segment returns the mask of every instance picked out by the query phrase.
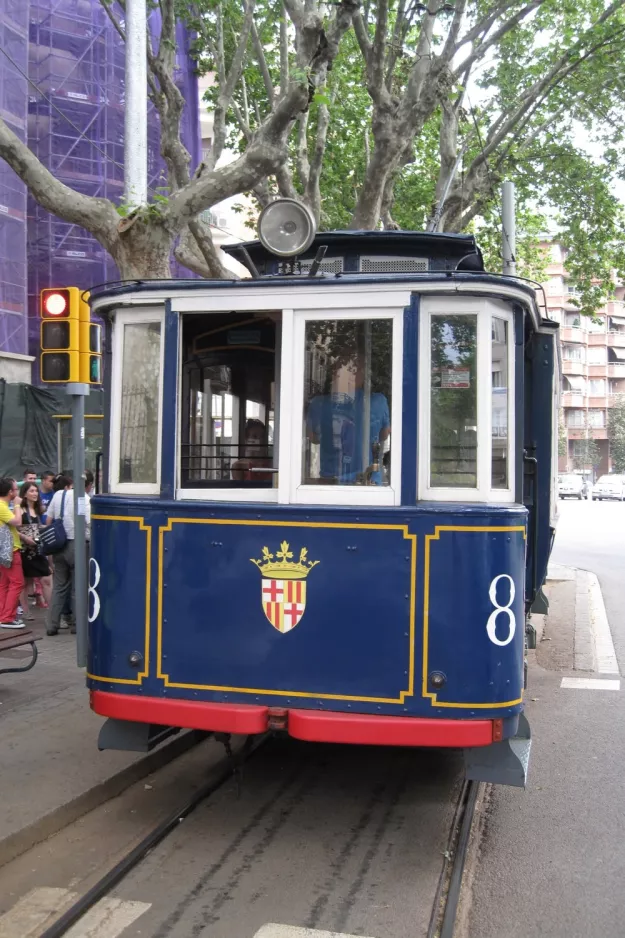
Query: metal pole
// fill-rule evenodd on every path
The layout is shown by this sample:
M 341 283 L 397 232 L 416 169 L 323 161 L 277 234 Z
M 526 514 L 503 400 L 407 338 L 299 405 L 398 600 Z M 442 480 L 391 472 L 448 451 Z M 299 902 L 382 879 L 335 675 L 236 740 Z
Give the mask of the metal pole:
M 84 399 L 89 393 L 89 385 L 76 383 L 67 385 L 67 391 L 72 401 L 72 437 L 73 459 L 74 503 L 74 547 L 75 551 L 74 568 L 75 604 L 73 612 L 75 618 L 77 663 L 79 667 L 87 667 L 88 631 L 88 598 L 87 567 L 88 559 L 86 539 L 85 496 L 85 482 Z
M 502 187 L 502 243 L 503 275 L 516 276 L 516 239 L 515 216 L 515 191 L 513 182 L 505 181 Z
M 126 41 L 125 46 L 125 124 L 124 155 L 125 201 L 131 207 L 139 206 L 147 202 L 147 27 L 146 0 L 127 0 L 125 10 Z
M 372 356 L 371 337 L 371 323 L 367 319 L 364 324 L 364 380 L 363 393 L 364 397 L 363 406 L 362 449 L 361 457 L 362 469 L 363 473 L 368 468 L 371 462 L 371 360 Z

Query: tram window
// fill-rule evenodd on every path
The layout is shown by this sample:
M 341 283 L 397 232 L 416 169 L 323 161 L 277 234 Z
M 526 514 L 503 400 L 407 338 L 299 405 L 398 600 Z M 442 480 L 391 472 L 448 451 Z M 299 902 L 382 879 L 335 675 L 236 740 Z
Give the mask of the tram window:
M 307 485 L 390 485 L 390 462 L 392 351 L 392 321 L 388 319 L 307 320 L 305 331 L 305 353 L 302 484 Z
M 492 317 L 492 350 L 491 365 L 492 387 L 492 411 L 491 485 L 495 489 L 508 489 L 508 483 L 508 370 L 508 321 Z
M 183 370 L 183 427 L 181 451 L 182 488 L 245 489 L 270 489 L 277 484 L 277 449 L 274 445 L 274 436 L 277 432 L 278 340 L 281 324 L 281 312 L 252 314 L 220 313 L 186 317 L 183 322 L 184 365 Z
M 121 384 L 119 483 L 157 483 L 159 399 L 160 393 L 161 326 L 159 322 L 137 322 L 123 324 L 123 346 Z
M 431 408 L 430 487 L 476 488 L 477 481 L 477 315 L 464 315 L 431 314 Z

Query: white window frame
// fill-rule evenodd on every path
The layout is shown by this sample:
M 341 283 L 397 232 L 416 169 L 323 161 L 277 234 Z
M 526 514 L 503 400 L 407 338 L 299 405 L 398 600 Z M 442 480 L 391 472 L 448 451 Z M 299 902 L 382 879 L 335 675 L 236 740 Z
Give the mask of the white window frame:
M 109 469 L 109 488 L 112 493 L 131 495 L 159 495 L 161 479 L 162 402 L 163 398 L 164 340 L 164 307 L 156 307 L 147 309 L 117 312 L 113 323 L 112 348 L 111 401 L 111 421 Z M 160 323 L 160 347 L 157 438 L 156 481 L 152 483 L 119 482 L 121 423 L 122 375 L 123 361 L 123 346 L 125 326 L 140 323 Z
M 290 451 L 288 473 L 290 480 L 288 492 L 282 491 L 282 497 L 292 504 L 325 505 L 399 506 L 401 502 L 401 453 L 403 362 L 403 308 L 373 308 L 364 310 L 338 306 L 334 309 L 296 310 L 293 315 L 292 343 L 282 345 L 285 350 L 291 349 L 291 355 L 286 355 L 291 373 L 283 371 L 283 388 L 291 387 L 293 393 L 285 408 L 290 408 L 290 441 L 281 435 L 285 450 L 288 442 Z M 330 320 L 382 320 L 392 321 L 391 399 L 391 462 L 390 485 L 361 486 L 357 485 L 311 485 L 302 483 L 302 435 L 304 403 L 305 343 L 306 322 Z M 287 415 L 283 412 L 280 419 L 284 421 Z M 284 458 L 281 447 L 280 459 Z
M 419 429 L 418 496 L 421 500 L 499 503 L 513 503 L 515 499 L 515 401 L 514 318 L 508 304 L 489 298 L 467 298 L 454 295 L 422 297 L 420 311 L 419 340 Z M 476 374 L 478 380 L 477 399 L 477 486 L 473 488 L 463 487 L 438 487 L 430 485 L 431 419 L 431 323 L 433 314 L 472 315 L 477 317 L 476 339 L 477 343 Z M 492 317 L 508 321 L 508 488 L 500 489 L 492 487 Z

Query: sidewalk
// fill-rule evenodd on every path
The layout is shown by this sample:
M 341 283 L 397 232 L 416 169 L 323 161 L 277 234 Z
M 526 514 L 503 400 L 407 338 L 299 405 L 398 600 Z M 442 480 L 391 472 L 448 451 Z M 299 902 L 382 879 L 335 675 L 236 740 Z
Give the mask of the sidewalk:
M 540 617 L 532 617 L 538 633 L 537 651 L 530 652 L 526 710 L 534 737 L 526 791 L 496 786 L 486 789 L 486 805 L 474 830 L 473 857 L 456 937 L 471 938 L 623 938 L 623 883 L 625 872 L 625 815 L 622 810 L 625 739 L 625 698 L 597 577 L 580 569 L 553 566 L 545 589 L 551 606 L 540 635 Z
M 171 746 L 178 750 L 187 737 L 178 736 L 149 755 L 111 751 L 98 752 L 97 739 L 103 719 L 93 714 L 89 707 L 84 671 L 76 666 L 75 636 L 63 631 L 53 638 L 45 635 L 45 609 L 34 611 L 35 621 L 26 625 L 38 636 L 39 658 L 33 669 L 23 674 L 0 674 L 0 866 L 12 859 L 119 792 L 164 762 Z M 0 666 L 11 667 L 10 657 L 28 659 L 31 650 L 16 649 L 0 658 Z

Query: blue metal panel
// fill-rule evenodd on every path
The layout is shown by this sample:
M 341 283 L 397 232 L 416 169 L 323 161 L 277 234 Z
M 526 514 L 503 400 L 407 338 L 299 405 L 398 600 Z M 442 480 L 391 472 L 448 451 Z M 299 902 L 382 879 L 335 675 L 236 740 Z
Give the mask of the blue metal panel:
M 119 511 L 119 504 L 111 514 L 100 515 L 95 504 L 97 497 L 93 501 L 91 532 L 91 554 L 89 576 L 89 653 L 88 674 L 106 683 L 114 682 L 109 689 L 116 689 L 120 686 L 140 685 L 149 668 L 150 615 L 153 602 L 153 582 L 152 531 L 139 515 Z M 129 655 L 136 652 L 141 655 L 142 660 L 134 667 L 129 661 Z
M 522 662 L 523 531 L 527 514 L 523 508 L 424 503 L 404 509 L 347 509 L 175 502 L 100 496 L 93 503 L 92 542 L 101 580 L 91 592 L 92 615 L 97 597 L 101 609 L 92 626 L 91 686 L 115 691 L 198 700 L 285 705 L 370 713 L 393 713 L 432 716 L 510 716 L 519 711 Z M 279 631 L 271 608 L 263 606 L 263 581 L 277 581 L 279 591 L 293 589 L 280 571 L 262 569 L 265 546 L 276 564 L 281 543 L 287 541 L 296 564 L 304 547 L 305 594 L 280 597 L 306 606 L 300 619 L 290 631 Z M 495 607 L 488 596 L 493 579 L 503 573 L 513 577 L 516 593 L 510 608 L 517 624 L 513 640 L 504 646 L 489 639 L 486 629 Z M 127 655 L 149 645 L 148 664 L 140 689 L 131 683 L 110 683 L 134 679 Z M 506 641 L 509 614 L 499 613 L 493 634 L 499 642 Z M 427 679 L 432 670 L 444 671 L 447 683 L 435 694 Z M 505 610 L 510 583 L 503 579 L 494 598 Z
M 404 311 L 403 332 L 403 344 L 402 451 L 401 499 L 402 505 L 415 505 L 417 498 L 418 421 L 418 410 L 417 406 L 418 370 L 419 296 L 413 293 L 410 306 Z
M 179 326 L 179 314 L 171 310 L 171 301 L 166 299 L 165 306 L 164 353 L 163 386 L 163 406 L 161 452 L 161 497 L 170 499 L 174 497 L 175 491 L 176 459 L 176 425 L 178 409 L 176 405 L 178 388 Z

